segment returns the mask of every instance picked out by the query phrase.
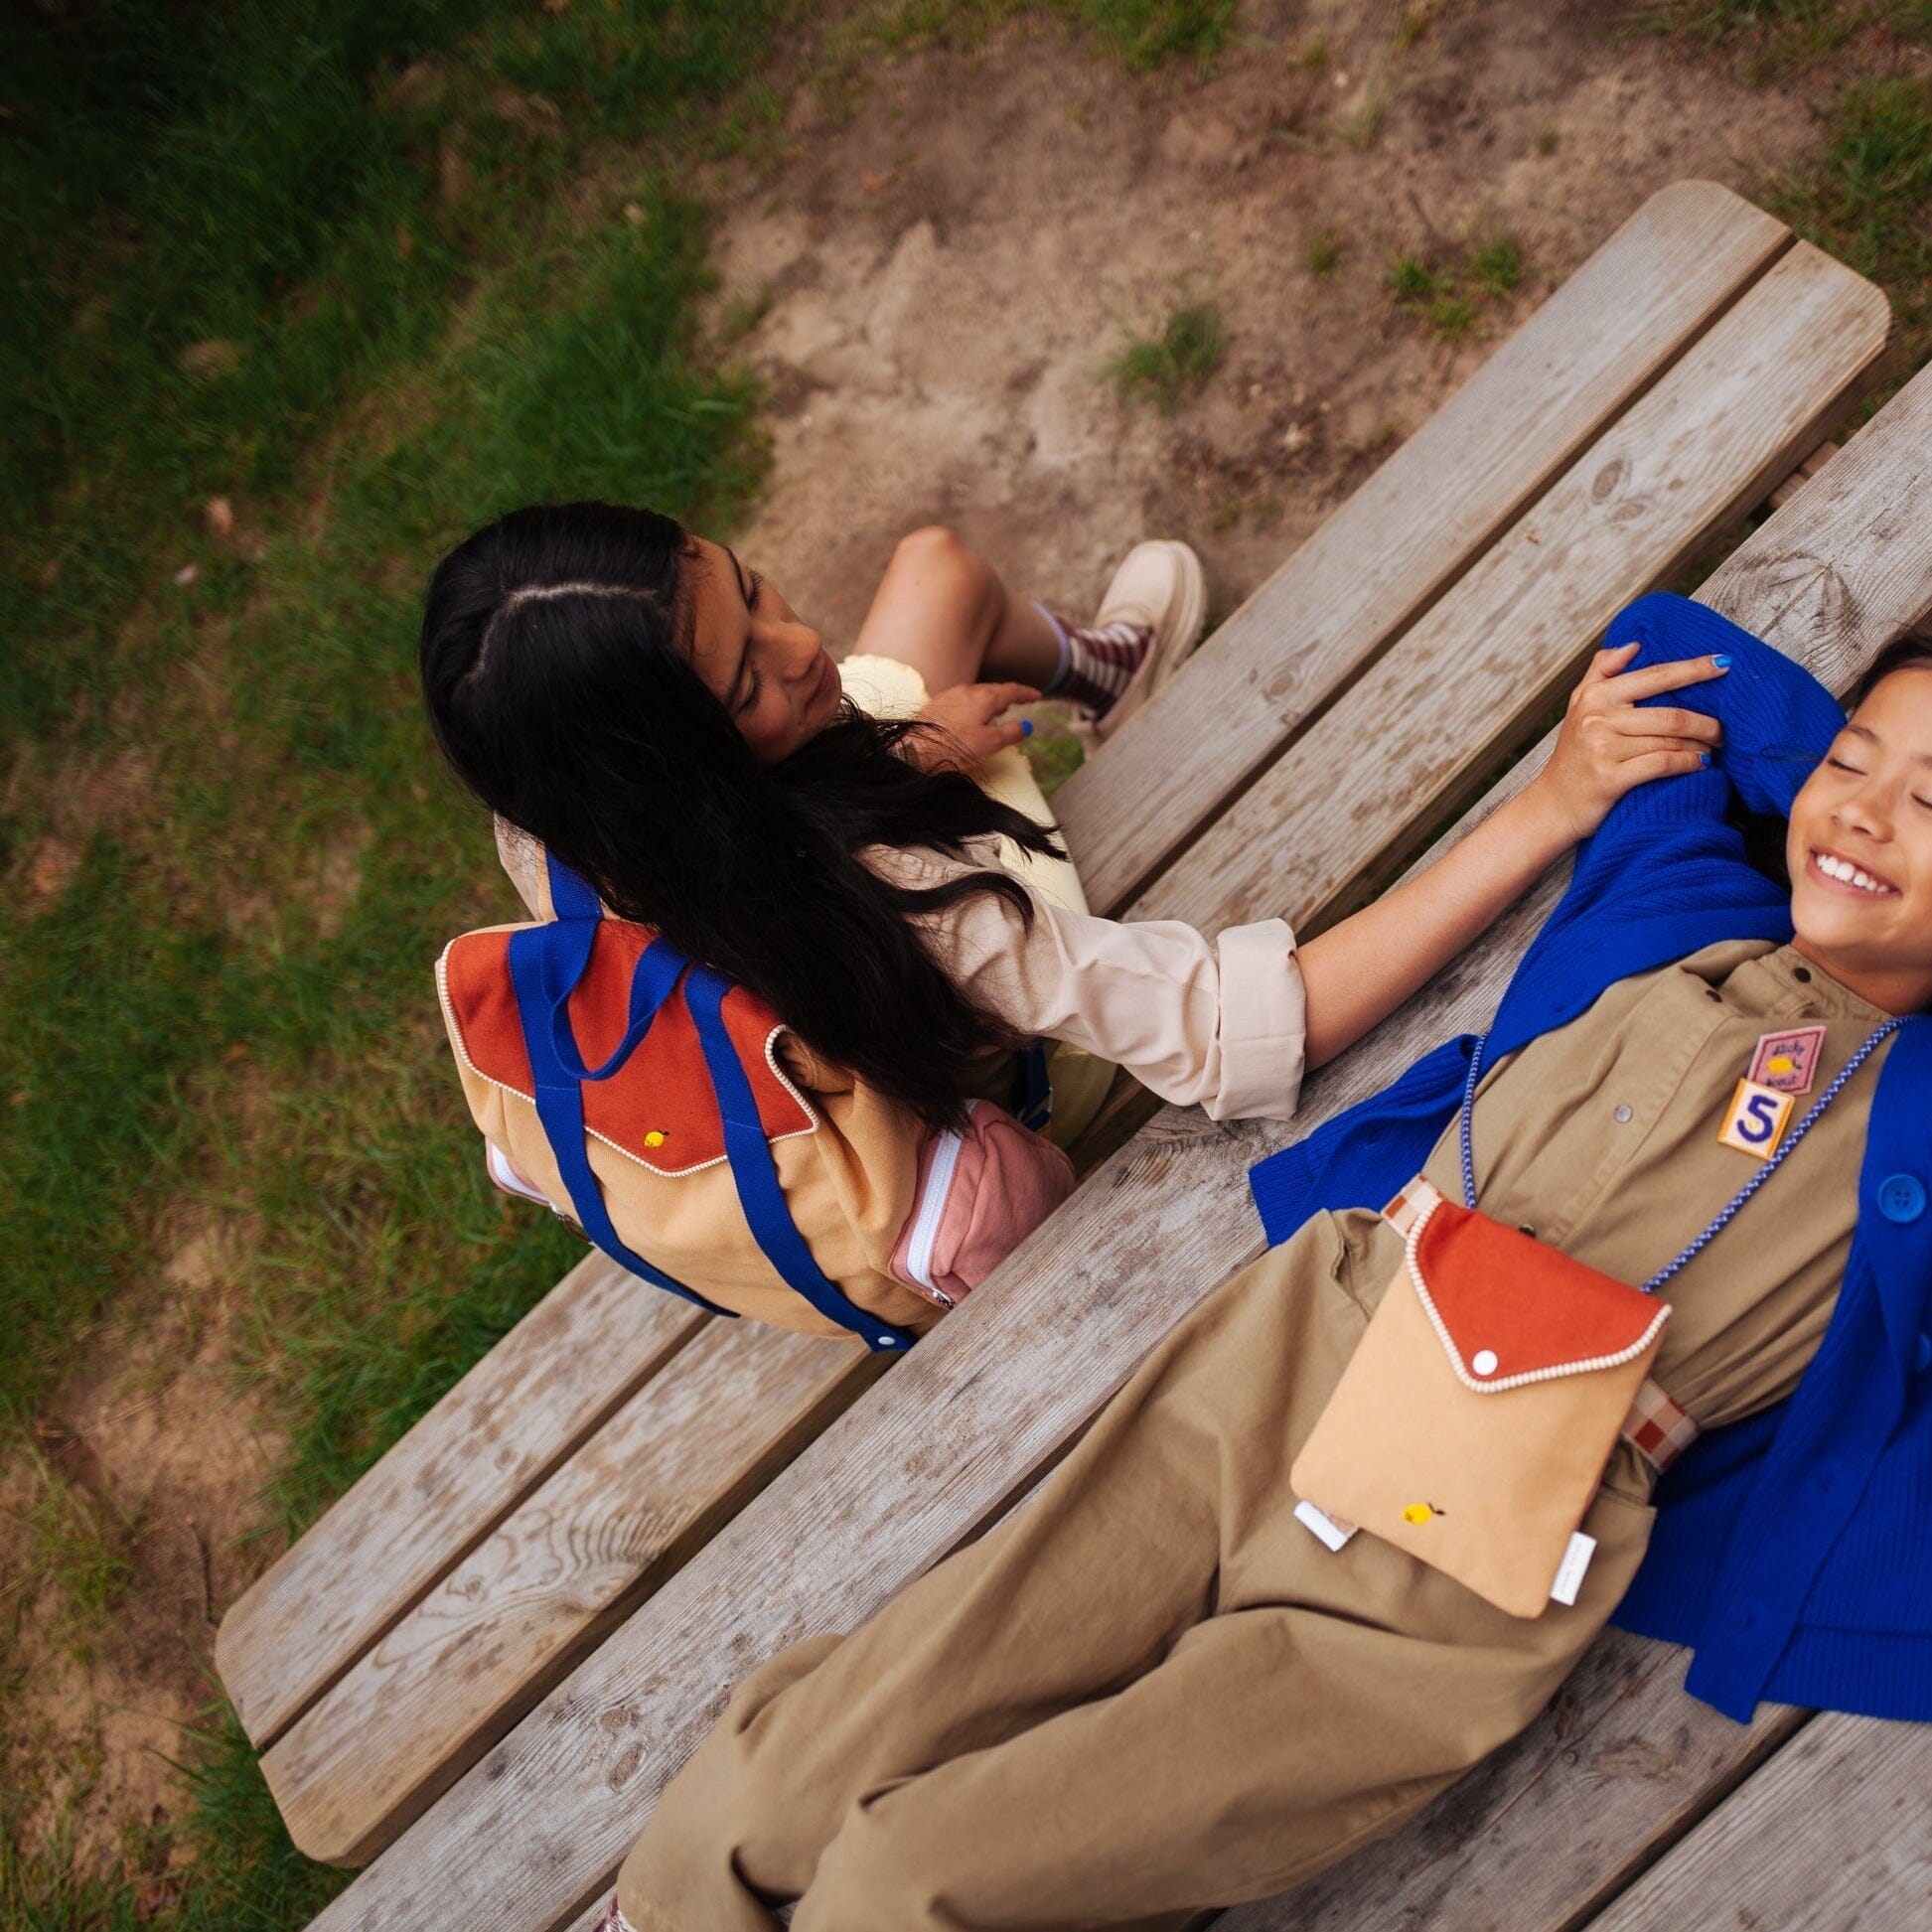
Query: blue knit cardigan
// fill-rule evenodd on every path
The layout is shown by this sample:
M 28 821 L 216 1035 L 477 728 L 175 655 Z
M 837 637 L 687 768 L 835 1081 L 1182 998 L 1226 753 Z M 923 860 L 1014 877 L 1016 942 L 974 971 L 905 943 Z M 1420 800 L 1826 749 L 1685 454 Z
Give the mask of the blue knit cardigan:
M 1702 1438 L 1660 1485 L 1652 1546 L 1616 1621 L 1641 1633 L 1696 1647 L 1687 1689 L 1741 1721 L 1761 1698 L 1895 1717 L 1932 1718 L 1932 1017 L 1912 1017 L 1894 1038 L 1871 1102 L 1856 1232 L 1836 1309 L 1814 1360 L 1784 1405 Z M 1722 940 L 1791 940 L 1788 896 L 1747 862 L 1742 834 L 1726 817 L 1734 799 L 1750 812 L 1781 817 L 1843 723 L 1843 709 L 1807 671 L 1709 610 L 1681 598 L 1653 594 L 1628 607 L 1608 628 L 1608 645 L 1641 640 L 1638 665 L 1729 652 L 1729 674 L 1663 699 L 1718 717 L 1725 737 L 1713 769 L 1643 786 L 1625 797 L 1578 853 L 1569 888 L 1525 956 L 1496 1013 L 1484 1059 L 1490 1063 L 1582 1014 L 1611 982 L 1671 964 Z M 1427 1054 L 1387 1090 L 1255 1167 L 1250 1179 L 1270 1243 L 1280 1243 L 1316 1210 L 1381 1205 L 1420 1169 L 1458 1106 L 1473 1041 L 1465 1036 Z

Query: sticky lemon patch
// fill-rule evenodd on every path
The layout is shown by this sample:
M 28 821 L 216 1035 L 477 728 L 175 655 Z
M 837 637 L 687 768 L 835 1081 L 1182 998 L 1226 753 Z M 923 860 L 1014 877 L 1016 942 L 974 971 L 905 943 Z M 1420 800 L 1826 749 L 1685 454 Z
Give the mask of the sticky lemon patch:
M 1409 1524 L 1419 1526 L 1428 1523 L 1436 1513 L 1432 1506 L 1426 1503 L 1413 1503 L 1402 1511 L 1402 1519 Z
M 664 1131 L 654 1129 L 646 1132 L 643 1137 L 645 1146 L 652 1148 L 660 1147 L 666 1143 L 667 1135 Z

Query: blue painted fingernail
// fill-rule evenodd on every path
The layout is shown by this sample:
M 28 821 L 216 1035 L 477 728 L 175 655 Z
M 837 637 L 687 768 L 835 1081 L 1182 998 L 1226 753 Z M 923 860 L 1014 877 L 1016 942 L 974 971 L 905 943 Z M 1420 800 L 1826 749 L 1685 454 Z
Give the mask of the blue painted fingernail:
M 1730 667 L 1731 659 L 1726 653 L 1713 656 L 1712 663 L 1719 669 L 1726 669 Z
M 1703 767 L 1708 768 L 1713 764 L 1711 753 L 1706 752 L 1701 755 L 1701 763 Z
M 1033 733 L 1034 728 L 1033 721 L 1029 719 L 1023 719 L 1020 724 L 1021 737 L 1030 737 Z

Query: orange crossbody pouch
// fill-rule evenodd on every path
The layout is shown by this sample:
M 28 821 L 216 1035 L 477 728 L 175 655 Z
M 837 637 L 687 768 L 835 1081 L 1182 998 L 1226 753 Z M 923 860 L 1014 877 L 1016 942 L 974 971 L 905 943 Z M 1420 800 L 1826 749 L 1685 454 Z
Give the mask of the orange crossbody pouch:
M 1427 1181 L 1416 1181 L 1391 1206 L 1390 1219 L 1407 1232 L 1404 1261 L 1289 1475 L 1294 1491 L 1326 1513 L 1404 1549 L 1517 1617 L 1541 1613 L 1660 1343 L 1669 1306 L 1519 1232 L 1441 1197 Z
M 1582 1564 L 1570 1562 L 1571 1545 L 1621 1433 L 1661 1472 L 1696 1435 L 1696 1424 L 1647 1375 L 1670 1311 L 1654 1292 L 1708 1246 L 1786 1159 L 1858 1070 L 1900 1023 L 1894 1018 L 1870 1033 L 1792 1131 L 1701 1234 L 1640 1288 L 1623 1283 L 1478 1212 L 1470 1126 L 1484 1041 L 1477 1040 L 1464 1090 L 1459 1130 L 1465 1205 L 1449 1202 L 1425 1179 L 1414 1180 L 1384 1213 L 1405 1237 L 1405 1258 L 1317 1423 L 1290 1468 L 1290 1485 L 1322 1521 L 1308 1527 L 1336 1549 L 1359 1527 L 1439 1569 L 1514 1616 L 1535 1617 L 1557 1593 L 1571 1602 Z

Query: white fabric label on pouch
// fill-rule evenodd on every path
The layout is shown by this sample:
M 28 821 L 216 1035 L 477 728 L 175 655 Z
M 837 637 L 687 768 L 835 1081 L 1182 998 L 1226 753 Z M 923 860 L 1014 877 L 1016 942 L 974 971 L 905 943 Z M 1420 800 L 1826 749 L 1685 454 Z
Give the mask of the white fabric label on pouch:
M 1295 1518 L 1332 1552 L 1340 1552 L 1356 1533 L 1357 1526 L 1331 1516 L 1312 1503 L 1304 1500 L 1297 1503 L 1294 1513 Z
M 1572 1535 L 1550 1591 L 1551 1599 L 1567 1606 L 1573 1606 L 1596 1546 L 1595 1539 L 1579 1531 Z

